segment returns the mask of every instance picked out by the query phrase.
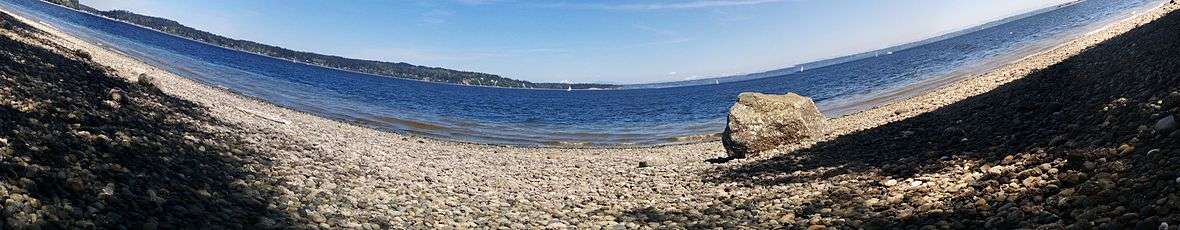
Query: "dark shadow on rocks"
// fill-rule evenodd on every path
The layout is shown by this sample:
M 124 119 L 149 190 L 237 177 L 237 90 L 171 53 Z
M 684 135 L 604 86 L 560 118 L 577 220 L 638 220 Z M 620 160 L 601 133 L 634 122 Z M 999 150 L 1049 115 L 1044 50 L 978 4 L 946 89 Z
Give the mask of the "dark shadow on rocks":
M 287 224 L 289 218 L 282 212 L 269 208 L 274 180 L 255 174 L 269 163 L 262 153 L 256 152 L 227 132 L 214 131 L 233 128 L 214 119 L 199 105 L 165 94 L 148 83 L 132 83 L 111 75 L 79 52 L 65 51 L 65 55 L 0 35 L 0 203 L 1 228 L 87 229 L 92 228 L 170 229 L 179 228 L 253 228 Z M 5 15 L 0 21 L 4 28 L 28 39 L 39 40 L 31 33 L 12 29 L 29 30 Z
M 45 33 L 29 25 L 20 22 L 10 15 L 6 14 L 0 13 L 0 27 L 6 30 L 13 31 L 19 33 L 44 35 Z
M 715 216 L 720 217 L 721 221 L 699 221 L 703 218 L 694 217 L 692 213 L 681 211 L 673 211 L 663 210 L 652 207 L 647 207 L 626 211 L 617 221 L 625 222 L 644 223 L 665 223 L 669 222 L 678 223 L 682 223 L 679 227 L 690 229 L 710 229 L 715 228 L 732 229 L 742 226 L 755 226 L 759 223 L 754 214 L 759 203 L 752 201 L 728 201 L 724 204 L 716 204 L 699 211 L 700 215 Z
M 851 134 L 767 160 L 748 162 L 704 176 L 714 183 L 737 183 L 751 189 L 802 185 L 840 180 L 853 182 L 804 201 L 821 206 L 791 210 L 799 216 L 834 216 L 838 225 L 914 228 L 925 226 L 960 228 L 1010 228 L 1048 226 L 1084 228 L 1107 228 L 1158 227 L 1161 220 L 1180 225 L 1180 139 L 1174 131 L 1155 131 L 1152 126 L 1161 118 L 1177 112 L 1180 96 L 1180 12 L 1172 12 L 1163 18 L 1092 47 L 1067 60 L 985 93 L 916 117 Z M 971 178 L 965 182 L 948 184 L 962 188 L 885 186 L 886 179 L 915 179 L 952 181 L 963 178 L 919 178 L 941 173 Z M 685 213 L 643 209 L 630 212 L 627 218 L 640 219 L 644 216 L 674 216 Z M 880 198 L 883 205 L 868 205 L 866 200 Z M 892 202 L 885 200 L 891 194 L 905 194 Z M 934 201 L 918 201 L 921 196 L 939 197 Z M 699 215 L 671 219 L 702 219 Z M 832 209 L 817 212 L 819 207 Z
M 986 93 L 913 118 L 850 134 L 769 160 L 749 163 L 725 173 L 723 179 L 744 180 L 758 174 L 771 174 L 827 167 L 841 168 L 844 173 L 877 170 L 888 176 L 903 177 L 940 170 L 946 166 L 940 163 L 949 157 L 997 161 L 1013 153 L 1040 150 L 1062 153 L 1084 149 L 1118 148 L 1124 144 L 1143 147 L 1174 143 L 1165 133 L 1154 133 L 1150 128 L 1159 118 L 1176 112 L 1175 104 L 1166 109 L 1159 102 L 1180 89 L 1180 26 L 1177 13 L 1171 13 L 1163 19 L 1121 35 L 1067 60 Z M 773 184 L 780 180 L 759 180 L 754 183 Z M 1146 153 L 1147 148 L 1136 148 L 1137 153 Z
M 743 158 L 731 157 L 717 157 L 719 158 L 714 158 L 708 159 L 704 162 L 715 164 L 721 164 L 730 162 L 734 160 L 742 159 Z

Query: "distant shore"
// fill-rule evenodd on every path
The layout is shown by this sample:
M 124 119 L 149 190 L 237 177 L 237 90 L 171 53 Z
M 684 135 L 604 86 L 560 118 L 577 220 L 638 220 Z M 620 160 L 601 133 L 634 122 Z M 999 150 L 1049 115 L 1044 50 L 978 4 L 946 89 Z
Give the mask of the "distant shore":
M 1034 197 L 1049 186 L 1062 189 L 1077 184 L 1017 181 L 1017 190 L 1006 186 L 1013 198 L 994 196 L 995 191 L 967 186 L 982 183 L 1010 184 L 997 178 L 1016 178 L 1021 171 L 1081 170 L 1081 163 L 1039 162 L 1036 151 L 1022 149 L 1006 157 L 929 156 L 928 165 L 953 164 L 936 170 L 917 173 L 894 173 L 914 165 L 864 166 L 866 160 L 844 159 L 815 163 L 807 159 L 825 159 L 842 153 L 828 153 L 823 150 L 870 144 L 839 140 L 872 131 L 886 133 L 871 139 L 898 137 L 888 130 L 913 119 L 951 113 L 939 110 L 974 102 L 969 99 L 984 95 L 1068 60 L 1098 44 L 1169 15 L 1180 6 L 1172 3 L 1144 13 L 986 73 L 968 77 L 896 102 L 829 120 L 831 130 L 817 147 L 817 142 L 782 147 L 758 157 L 714 165 L 704 161 L 726 155 L 719 141 L 646 148 L 592 149 L 528 148 L 463 143 L 390 133 L 286 109 L 187 79 L 71 36 L 29 19 L 17 19 L 47 33 L 42 38 L 58 46 L 58 52 L 79 50 L 115 75 L 133 83 L 146 75 L 161 92 L 189 102 L 213 121 L 202 126 L 211 132 L 245 142 L 241 148 L 259 153 L 266 162 L 240 167 L 254 174 L 241 183 L 267 188 L 253 195 L 266 202 L 270 215 L 246 217 L 256 226 L 285 225 L 330 228 L 462 228 L 485 227 L 528 228 L 649 228 L 758 226 L 762 227 L 853 226 L 903 224 L 915 227 L 941 224 L 932 220 L 986 222 L 988 218 L 957 212 L 959 203 L 977 204 L 986 213 L 1011 213 L 1001 204 L 1025 205 L 1018 197 Z M 856 156 L 893 156 L 924 157 L 927 152 L 888 152 L 868 154 L 867 150 Z M 907 132 L 916 136 L 931 135 L 929 141 L 940 141 L 942 131 L 966 132 L 937 126 L 935 131 Z M 878 160 L 910 162 L 911 158 Z M 906 140 L 879 140 L 897 144 Z M 1089 175 L 1108 175 L 1104 170 Z M 981 139 L 973 135 L 963 141 Z M 921 120 L 936 125 L 948 124 Z
M 1157 8 L 1165 6 L 1168 2 L 1162 1 L 1157 5 L 1153 5 L 1147 8 L 1147 12 L 1138 12 L 1125 18 L 1121 17 L 1114 21 L 1099 25 L 1096 29 L 1079 34 L 1079 38 L 1059 40 L 1051 43 L 1034 45 L 1018 51 L 1009 58 L 1002 58 L 951 72 L 947 76 L 937 77 L 913 83 L 905 86 L 868 95 L 864 95 L 838 102 L 833 102 L 835 106 L 823 108 L 823 112 L 830 117 L 839 117 L 891 104 L 940 89 L 964 80 L 991 75 L 1016 71 L 1020 68 L 1028 66 L 1022 66 L 1022 62 L 1028 59 L 1044 58 L 1045 53 L 1054 51 L 1066 46 L 1071 45 L 1073 40 L 1082 39 L 1097 33 L 1105 32 L 1109 26 L 1113 26 L 1123 21 L 1132 20 Z M 1052 7 L 1057 8 L 1066 5 L 1078 3 L 1072 2 Z

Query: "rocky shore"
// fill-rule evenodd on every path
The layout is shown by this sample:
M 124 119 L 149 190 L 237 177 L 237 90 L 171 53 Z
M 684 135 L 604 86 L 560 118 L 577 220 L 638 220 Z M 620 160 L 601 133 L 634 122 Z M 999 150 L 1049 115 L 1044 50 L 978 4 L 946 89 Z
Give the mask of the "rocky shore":
M 1043 53 L 929 93 L 886 106 L 826 121 L 830 129 L 819 142 L 785 146 L 751 157 L 714 165 L 705 161 L 727 155 L 720 142 L 635 149 L 533 149 L 448 142 L 383 132 L 291 111 L 188 80 L 19 17 L 0 16 L 0 170 L 0 225 L 4 228 L 386 228 L 628 229 L 643 228 L 963 228 L 1155 228 L 1180 225 L 1180 159 L 1177 134 L 1166 120 L 1177 113 L 1180 96 L 1180 17 L 1174 2 Z

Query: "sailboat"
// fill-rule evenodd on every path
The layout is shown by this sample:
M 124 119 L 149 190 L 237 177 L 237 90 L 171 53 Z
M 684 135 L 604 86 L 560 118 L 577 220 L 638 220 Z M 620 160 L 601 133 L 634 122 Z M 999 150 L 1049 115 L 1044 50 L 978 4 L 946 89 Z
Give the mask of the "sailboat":
M 572 86 L 567 86 L 567 91 L 572 91 Z
M 719 84 L 719 80 L 715 79 L 715 84 Z

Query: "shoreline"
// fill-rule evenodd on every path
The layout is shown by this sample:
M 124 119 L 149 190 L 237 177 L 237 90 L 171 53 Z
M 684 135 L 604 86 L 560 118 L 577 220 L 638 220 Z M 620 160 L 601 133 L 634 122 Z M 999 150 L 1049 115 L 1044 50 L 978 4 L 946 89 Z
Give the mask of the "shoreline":
M 357 117 L 340 117 L 321 113 L 317 115 L 315 110 L 300 109 L 296 106 L 272 105 L 311 114 L 324 118 L 402 135 L 468 144 L 534 148 L 578 149 L 593 148 L 613 149 L 624 148 L 659 148 L 657 147 L 705 143 L 719 141 L 720 131 L 705 132 L 667 138 L 661 140 L 645 141 L 639 144 L 613 141 L 591 142 L 579 140 L 574 141 L 528 142 L 527 139 L 511 138 L 498 139 L 480 132 L 470 132 L 457 126 L 445 126 L 445 132 L 432 133 L 421 129 L 401 129 L 406 125 L 401 123 L 416 123 L 444 127 L 435 123 L 389 117 L 381 117 L 401 121 L 400 123 L 382 126 L 372 119 Z M 971 67 L 979 70 L 958 70 L 941 77 L 919 81 L 896 88 L 873 93 L 867 96 L 840 101 L 854 101 L 855 103 L 836 102 L 837 106 L 822 111 L 836 111 L 834 116 L 828 116 L 829 120 L 836 120 L 842 117 L 899 102 L 928 93 L 966 79 L 977 77 L 991 72 L 1000 71 L 1003 64 L 986 63 L 984 67 Z M 1003 59 L 1011 63 L 1058 48 L 1048 47 L 1036 52 L 1030 52 Z M 95 14 L 66 7 L 62 7 L 65 9 L 153 31 L 160 31 Z M 388 77 L 379 75 L 358 72 L 282 59 L 292 63 L 362 74 L 367 76 Z M 165 35 L 212 46 L 227 50 L 236 50 L 161 32 Z M 1138 13 L 1106 23 L 1100 29 L 1120 21 L 1135 17 Z M 117 49 L 99 44 L 99 46 L 111 52 L 120 53 Z M 1053 43 L 1059 46 L 1071 40 L 1062 39 Z M 261 54 L 246 52 L 256 56 L 272 59 L 278 59 Z M 1155 9 L 1167 3 L 1162 0 L 1160 4 L 1144 8 Z M 1073 2 L 1054 6 L 1049 8 L 1056 8 L 1077 3 Z M 231 91 L 224 91 L 246 97 L 251 96 Z M 222 86 L 207 82 L 202 82 L 217 88 Z M 402 79 L 414 81 L 429 82 L 413 79 Z M 1078 38 L 1090 34 L 1078 34 Z M 495 88 L 495 86 L 478 86 Z M 444 84 L 460 85 L 451 83 Z
M 195 103 L 213 118 L 233 126 L 221 132 L 232 134 L 266 155 L 269 162 L 259 177 L 277 180 L 274 209 L 287 214 L 286 219 L 305 226 L 334 227 L 436 227 L 465 228 L 496 225 L 510 228 L 623 227 L 632 228 L 680 222 L 679 217 L 650 217 L 658 214 L 707 210 L 721 204 L 727 205 L 716 209 L 734 212 L 742 208 L 729 207 L 729 203 L 756 205 L 747 215 L 705 214 L 733 218 L 728 224 L 831 224 L 840 219 L 838 214 L 796 215 L 831 188 L 843 188 L 849 184 L 867 187 L 898 183 L 879 182 L 894 179 L 933 183 L 929 175 L 916 175 L 907 179 L 868 170 L 862 178 L 839 177 L 765 186 L 752 182 L 718 180 L 712 175 L 753 165 L 817 143 L 813 142 L 787 146 L 754 157 L 723 164 L 709 164 L 705 160 L 725 156 L 723 147 L 715 141 L 659 147 L 607 149 L 531 148 L 465 143 L 387 132 L 291 110 L 184 78 L 71 36 L 34 21 L 0 10 L 52 35 L 46 39 L 71 50 L 85 50 L 94 61 L 112 69 L 112 73 L 134 82 L 142 73 L 152 77 L 162 92 Z M 831 129 L 820 142 L 912 118 L 993 90 L 1079 54 L 1089 48 L 1175 11 L 1179 5 L 1167 4 L 1105 27 L 1099 32 L 1088 34 L 1014 63 L 1005 64 L 988 73 L 954 82 L 926 93 L 875 108 L 828 120 Z M 796 174 L 822 174 L 834 169 L 799 170 Z M 991 162 L 964 162 L 964 168 L 973 168 Z M 758 199 L 781 197 L 774 203 L 756 203 Z M 963 170 L 948 169 L 947 175 L 955 175 Z M 920 195 L 910 195 L 917 201 L 931 196 Z
M 982 74 L 969 75 L 953 82 L 904 99 L 870 109 L 849 114 L 829 121 L 841 124 L 836 126 L 844 127 L 855 126 L 848 124 L 854 122 L 866 122 L 872 124 L 862 128 L 844 129 L 832 133 L 848 133 L 881 125 L 915 116 L 967 98 L 971 96 L 982 94 L 1004 84 L 1021 78 L 1036 70 L 1042 69 L 1062 61 L 1094 45 L 1141 25 L 1159 18 L 1165 13 L 1173 10 L 1175 4 L 1165 1 L 1161 5 L 1153 7 L 1146 11 L 1137 13 L 1127 18 L 1115 21 L 1096 30 L 1084 33 L 1081 37 L 1069 40 L 1042 51 L 1010 61 Z
M 1007 66 L 1017 64 L 1026 59 L 1056 50 L 1078 39 L 1088 37 L 1117 23 L 1129 20 L 1168 4 L 1168 1 L 1161 1 L 1159 5 L 1147 7 L 1148 11 L 1135 13 L 1125 18 L 1113 20 L 1093 31 L 1080 34 L 1074 39 L 1064 39 L 1047 48 L 1008 59 L 980 64 L 985 67 L 972 67 L 980 70 L 965 70 L 952 72 L 945 76 L 916 82 L 892 89 L 875 93 L 871 96 L 859 99 L 848 99 L 857 103 L 836 103 L 841 105 L 824 111 L 838 111 L 836 117 L 828 117 L 829 122 L 847 125 L 846 118 L 855 114 L 868 112 L 895 104 L 911 102 L 913 98 L 932 93 L 937 90 L 951 86 L 963 81 L 1012 70 Z M 295 108 L 274 104 L 209 83 L 193 80 L 226 93 L 249 98 L 262 103 L 301 113 L 305 113 L 321 118 L 391 133 L 446 142 L 466 144 L 526 148 L 557 149 L 644 149 L 686 145 L 705 144 L 720 141 L 721 131 L 673 137 L 671 139 L 685 139 L 689 141 L 670 141 L 654 144 L 630 144 L 626 143 L 608 144 L 588 144 L 584 142 L 574 142 L 559 144 L 547 143 L 543 144 L 529 143 L 484 142 L 477 140 L 467 140 L 461 137 L 450 137 L 420 132 L 370 125 L 368 120 L 356 118 L 352 119 L 315 115 Z M 279 59 L 299 64 L 380 77 L 386 76 L 352 71 L 282 59 Z M 236 50 L 161 32 L 166 35 L 213 46 L 228 50 Z M 124 56 L 128 56 L 115 49 L 98 43 L 96 47 Z M 119 21 L 99 15 L 66 7 L 62 8 L 114 21 Z M 39 21 L 23 19 L 56 31 L 54 27 Z M 120 21 L 122 23 L 158 32 L 154 29 Z M 278 59 L 269 56 L 248 52 L 244 52 L 267 58 Z M 920 107 L 916 110 L 932 110 L 937 108 Z M 468 86 L 501 88 L 496 86 L 464 85 Z M 431 82 L 422 80 L 395 78 L 405 80 L 425 82 Z M 92 43 L 82 39 L 72 38 L 83 43 Z M 58 30 L 57 35 L 71 36 Z M 837 136 L 842 133 L 836 132 L 825 136 Z M 440 82 L 432 82 L 463 86 L 459 84 Z M 401 120 L 408 122 L 421 123 L 413 120 Z M 847 130 L 844 126 L 834 130 Z M 994 62 L 1007 62 L 1003 64 L 994 64 Z M 1055 7 L 1076 3 L 1066 3 Z M 507 88 L 511 89 L 529 89 L 525 88 Z M 555 90 L 553 89 L 536 89 L 540 90 Z M 910 108 L 905 110 L 915 110 L 915 108 Z
M 1018 50 L 1021 54 L 1005 59 L 1000 59 L 979 63 L 975 66 L 967 66 L 966 69 L 952 71 L 944 76 L 915 82 L 900 87 L 871 94 L 867 94 L 862 98 L 848 99 L 857 103 L 846 103 L 836 102 L 842 106 L 825 109 L 838 115 L 833 119 L 883 107 L 929 93 L 936 90 L 967 80 L 1003 71 L 1010 71 L 1003 69 L 1011 65 L 1017 65 L 1024 61 L 1061 48 L 1077 40 L 1089 37 L 1096 33 L 1100 33 L 1117 24 L 1134 19 L 1169 4 L 1169 1 L 1160 1 L 1160 4 L 1145 7 L 1146 11 L 1141 12 L 1137 11 L 1123 18 L 1116 19 L 1090 30 L 1077 32 L 1074 38 L 1061 39 L 1052 43 L 1048 43 L 1040 48 L 1032 47 L 1032 50 L 1022 51 Z M 1054 8 L 1079 3 L 1077 2 L 1070 2 L 1055 6 Z

